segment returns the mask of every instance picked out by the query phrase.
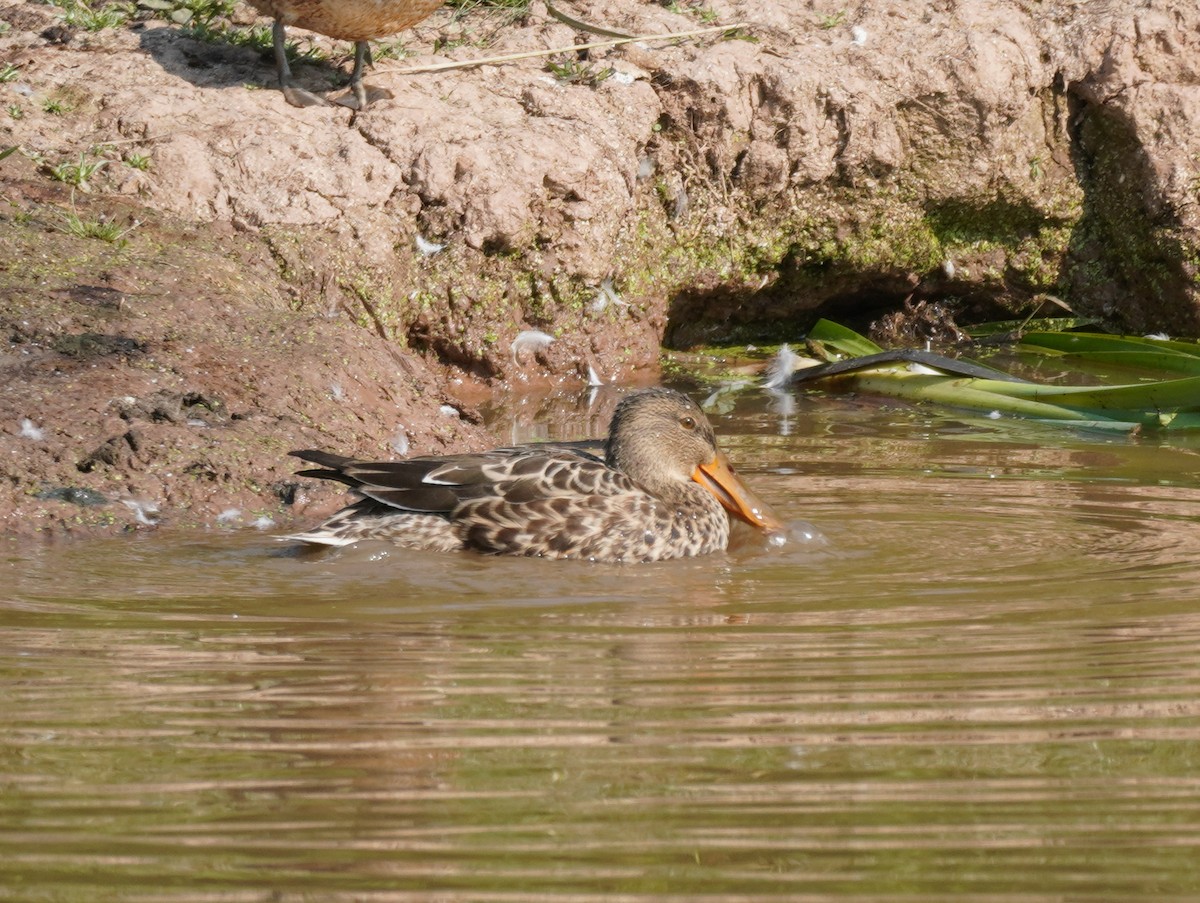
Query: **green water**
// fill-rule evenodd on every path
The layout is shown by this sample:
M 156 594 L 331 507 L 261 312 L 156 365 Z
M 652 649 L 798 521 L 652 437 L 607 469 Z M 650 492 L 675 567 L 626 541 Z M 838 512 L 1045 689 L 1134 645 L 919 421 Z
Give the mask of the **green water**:
M 173 901 L 744 900 L 1156 900 L 1200 898 L 1200 460 L 1192 447 L 1084 435 L 837 398 L 801 397 L 785 419 L 774 401 L 750 392 L 713 420 L 744 477 L 794 525 L 791 544 L 771 551 L 744 535 L 726 556 L 638 567 L 433 555 L 369 546 L 300 559 L 259 531 L 148 535 L 72 545 L 4 546 L 0 630 L 0 899 Z M 548 407 L 515 401 L 500 412 L 499 441 L 566 436 L 588 403 L 559 399 Z

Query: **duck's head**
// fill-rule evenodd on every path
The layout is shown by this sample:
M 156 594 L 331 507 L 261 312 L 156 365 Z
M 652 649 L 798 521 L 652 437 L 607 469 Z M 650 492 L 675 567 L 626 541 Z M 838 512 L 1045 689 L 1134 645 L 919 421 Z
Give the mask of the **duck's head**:
M 693 481 L 716 497 L 731 515 L 766 532 L 782 532 L 786 528 L 767 505 L 742 483 L 724 454 L 718 449 L 715 434 L 706 416 L 697 404 L 682 393 L 664 388 L 654 388 L 630 394 L 619 403 L 612 418 L 606 449 L 608 463 L 626 474 L 649 492 L 659 494 Z

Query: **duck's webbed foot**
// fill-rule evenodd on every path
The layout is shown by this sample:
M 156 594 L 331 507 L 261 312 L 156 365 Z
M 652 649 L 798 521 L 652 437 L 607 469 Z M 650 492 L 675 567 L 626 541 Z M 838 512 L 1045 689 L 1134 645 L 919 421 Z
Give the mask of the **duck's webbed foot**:
M 371 102 L 380 99 L 394 97 L 392 93 L 386 89 L 374 88 L 368 91 L 364 84 L 363 78 L 365 67 L 369 64 L 373 66 L 373 60 L 369 46 L 366 41 L 356 41 L 355 62 L 349 84 L 349 93 L 338 99 L 336 103 L 357 110 L 365 109 Z
M 281 87 L 285 100 L 291 105 L 297 107 L 326 106 L 331 105 L 328 100 L 307 90 L 288 84 L 283 84 L 281 78 Z
M 276 20 L 273 26 L 273 46 L 279 84 L 285 99 L 290 105 L 297 107 L 326 106 L 329 102 L 323 98 L 305 89 L 292 85 L 292 73 L 286 55 L 286 36 L 285 27 L 282 22 Z
M 389 99 L 394 97 L 393 93 L 386 89 L 374 87 L 367 88 L 361 83 L 357 85 L 351 85 L 351 91 L 332 101 L 336 104 L 360 111 L 376 101 L 382 99 Z

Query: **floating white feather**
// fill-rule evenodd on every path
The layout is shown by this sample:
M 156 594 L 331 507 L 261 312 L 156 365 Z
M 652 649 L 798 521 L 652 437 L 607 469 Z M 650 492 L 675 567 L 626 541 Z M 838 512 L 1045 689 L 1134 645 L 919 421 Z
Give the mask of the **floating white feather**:
M 629 304 L 625 302 L 615 287 L 611 278 L 602 281 L 590 308 L 593 313 L 602 313 L 610 303 L 618 306 L 628 308 Z
M 393 450 L 402 457 L 408 456 L 410 445 L 408 435 L 406 429 L 403 425 L 398 425 L 396 433 L 392 437 L 390 444 Z
M 789 344 L 783 344 L 766 368 L 764 386 L 769 389 L 780 389 L 785 387 L 796 369 L 799 358 L 790 348 Z
M 510 347 L 514 362 L 518 360 L 520 355 L 527 351 L 534 353 L 546 347 L 555 341 L 554 337 L 540 330 L 522 330 L 511 343 Z

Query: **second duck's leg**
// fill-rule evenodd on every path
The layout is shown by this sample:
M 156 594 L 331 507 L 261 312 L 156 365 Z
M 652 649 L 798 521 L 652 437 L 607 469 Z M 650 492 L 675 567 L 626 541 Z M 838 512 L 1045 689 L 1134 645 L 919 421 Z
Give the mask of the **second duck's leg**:
M 292 85 L 292 74 L 286 55 L 286 32 L 284 24 L 277 19 L 272 27 L 273 46 L 279 83 L 286 101 L 293 106 L 302 107 L 322 105 L 327 105 L 328 101 L 306 90 Z
M 383 89 L 373 89 L 369 98 L 363 79 L 367 64 L 374 66 L 369 43 L 364 40 L 355 42 L 355 61 L 349 84 L 350 93 L 336 101 L 340 104 L 359 110 L 363 109 L 374 99 L 393 97 L 390 91 Z

